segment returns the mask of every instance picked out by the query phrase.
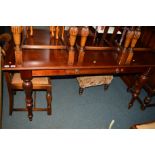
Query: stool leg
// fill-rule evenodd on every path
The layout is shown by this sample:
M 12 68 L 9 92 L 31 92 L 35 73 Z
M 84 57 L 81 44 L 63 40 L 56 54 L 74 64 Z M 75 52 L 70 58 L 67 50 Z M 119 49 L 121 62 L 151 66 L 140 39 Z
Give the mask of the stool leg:
M 79 95 L 82 95 L 84 90 L 84 88 L 79 87 Z
M 104 84 L 104 90 L 106 91 L 109 87 L 110 84 Z
M 46 96 L 47 102 L 47 114 L 50 115 L 52 114 L 52 105 L 51 107 L 52 97 L 51 88 L 52 87 L 48 88 Z

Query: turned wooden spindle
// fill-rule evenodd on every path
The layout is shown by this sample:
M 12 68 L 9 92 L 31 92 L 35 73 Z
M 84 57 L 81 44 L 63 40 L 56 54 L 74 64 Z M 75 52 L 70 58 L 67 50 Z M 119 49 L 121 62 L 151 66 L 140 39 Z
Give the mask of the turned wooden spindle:
M 21 37 L 22 27 L 20 26 L 12 26 L 11 28 L 13 35 L 14 42 L 16 47 L 15 48 L 16 51 L 19 51 L 20 49 Z
M 13 37 L 15 45 L 15 57 L 16 65 L 19 66 L 22 64 L 22 52 L 20 47 L 21 41 L 21 34 L 23 29 L 22 26 L 13 26 L 12 25 L 11 30 L 13 34 Z
M 23 83 L 23 87 L 25 91 L 26 95 L 26 106 L 28 110 L 28 116 L 30 121 L 32 121 L 33 113 L 32 114 L 33 103 L 32 105 L 33 101 L 31 93 L 32 95 L 32 84 L 31 80 L 24 80 Z
M 119 63 L 118 61 L 119 65 L 121 65 L 125 64 L 128 56 L 127 48 L 128 48 L 132 38 L 133 38 L 134 32 L 133 30 L 128 30 L 128 33 L 127 31 L 126 36 L 124 44 L 124 48 L 123 48 L 121 53 L 120 54 Z
M 56 26 L 56 39 L 59 39 L 59 26 Z
M 89 34 L 89 28 L 87 27 L 83 27 L 81 31 L 81 41 L 80 48 L 82 51 L 84 47 L 88 36 Z
M 33 28 L 34 27 L 30 26 L 30 36 L 33 36 Z
M 55 32 L 55 26 L 50 26 L 50 30 L 51 38 L 54 38 Z
M 137 42 L 140 37 L 141 33 L 141 31 L 139 29 L 135 31 L 131 42 L 131 48 L 134 48 Z
M 69 38 L 69 42 L 70 46 L 69 51 L 68 64 L 71 65 L 74 63 L 74 47 L 76 39 L 78 32 L 78 28 L 76 27 L 71 27 L 69 31 L 70 37 Z
M 30 36 L 33 36 L 33 27 L 32 26 L 26 26 L 26 32 L 25 33 L 26 33 L 26 38 L 28 38 L 30 34 Z M 25 30 L 25 28 L 23 27 L 23 30 Z M 30 32 L 29 31 L 30 31 Z M 29 32 L 29 33 L 28 33 Z M 25 35 L 25 34 L 24 34 Z
M 134 31 L 130 30 L 129 30 L 126 35 L 126 39 L 124 44 L 124 48 L 128 48 L 131 41 L 134 35 Z
M 84 58 L 84 52 L 85 54 L 84 49 L 86 42 L 87 38 L 89 34 L 89 28 L 87 27 L 83 27 L 81 31 L 81 36 L 80 49 L 78 60 L 78 65 L 82 65 L 80 64 L 82 63 Z
M 130 49 L 128 50 L 128 54 L 127 59 L 125 64 L 130 64 L 132 60 L 133 56 L 133 49 L 136 45 L 137 42 L 140 37 L 141 33 L 139 29 L 135 31 L 134 30 L 134 34 L 133 37 L 131 41 Z
M 69 40 L 70 46 L 70 48 L 74 48 L 73 47 L 75 43 L 78 32 L 78 28 L 76 27 L 71 27 L 69 31 L 70 36 Z
M 32 89 L 33 89 L 32 78 L 32 71 L 20 71 L 20 74 L 23 81 L 23 88 L 25 92 L 26 108 L 27 106 L 28 113 L 28 117 L 31 122 L 32 120 L 33 114 L 32 110 L 33 106 Z
M 65 30 L 64 26 L 62 26 L 62 30 L 61 35 L 62 40 L 64 40 L 64 28 Z

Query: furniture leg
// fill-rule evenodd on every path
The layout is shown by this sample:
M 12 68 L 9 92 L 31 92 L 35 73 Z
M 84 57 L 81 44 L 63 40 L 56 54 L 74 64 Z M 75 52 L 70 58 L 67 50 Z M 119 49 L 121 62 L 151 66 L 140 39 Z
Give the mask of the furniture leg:
M 142 111 L 143 110 L 145 110 L 145 106 L 141 99 L 138 97 L 137 96 L 137 101 L 140 103 Z M 133 89 L 128 87 L 127 90 L 128 92 L 133 93 L 134 93 L 134 90 Z M 131 106 L 132 106 L 132 105 L 131 104 Z M 130 107 L 129 106 L 129 108 L 130 108 Z
M 150 96 L 146 96 L 144 100 L 144 103 L 146 106 L 150 104 L 151 102 L 151 97 Z
M 148 76 L 150 72 L 151 68 L 149 68 L 144 74 L 140 76 L 139 80 L 136 81 L 134 91 L 132 93 L 132 98 L 128 105 L 128 109 L 130 109 L 133 105 L 135 100 L 139 98 L 138 97 L 142 88 L 147 81 L 148 80 Z M 145 105 L 143 104 L 141 104 L 142 108 L 141 106 L 142 110 L 144 108 L 145 110 Z
M 23 83 L 23 88 L 25 92 L 26 98 L 26 104 L 28 111 L 28 116 L 30 121 L 32 121 L 33 114 L 32 111 L 33 104 L 32 93 L 32 84 L 31 80 L 24 80 Z
M 147 95 L 144 99 L 144 103 L 146 106 L 150 104 L 152 99 L 151 100 L 152 96 L 152 93 L 150 92 L 149 91 Z
M 47 110 L 48 108 L 47 114 L 50 115 L 52 114 L 51 104 L 52 100 L 52 97 L 51 88 L 49 88 L 46 95 L 47 103 Z
M 105 92 L 109 87 L 109 84 L 104 84 L 104 88 Z
M 32 84 L 32 80 L 31 82 L 32 78 L 32 71 L 21 71 L 20 74 L 21 72 L 21 77 L 23 81 L 23 90 L 24 88 L 26 99 L 25 97 L 26 105 L 26 106 L 28 110 L 28 117 L 30 121 L 32 121 L 33 115 L 32 110 L 33 106 L 32 91 L 33 86 Z
M 14 98 L 13 92 L 12 90 L 9 94 L 9 115 L 12 115 L 13 110 L 13 106 L 14 102 L 13 104 Z
M 79 87 L 79 95 L 82 95 L 84 90 L 84 88 Z
M 147 94 L 149 95 L 144 98 L 144 102 L 145 108 L 150 107 L 154 107 L 155 105 L 155 103 L 151 103 L 153 95 L 154 94 Z

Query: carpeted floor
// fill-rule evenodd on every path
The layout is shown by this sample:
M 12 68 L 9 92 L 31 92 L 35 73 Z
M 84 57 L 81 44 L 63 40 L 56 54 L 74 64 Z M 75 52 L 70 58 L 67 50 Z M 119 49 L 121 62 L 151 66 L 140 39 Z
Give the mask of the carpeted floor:
M 114 77 L 112 83 L 106 92 L 102 86 L 93 87 L 85 89 L 83 96 L 79 96 L 78 91 L 78 84 L 75 78 L 60 78 L 52 79 L 53 89 L 52 87 L 53 99 L 52 104 L 53 110 L 53 114 L 49 117 L 46 112 L 34 112 L 33 120 L 34 121 L 30 122 L 27 117 L 27 112 L 13 112 L 13 116 L 9 116 L 9 110 L 8 105 L 9 103 L 7 90 L 5 81 L 4 79 L 3 92 L 3 128 L 6 129 L 11 128 L 18 129 L 41 129 L 39 128 L 53 129 L 107 129 L 113 119 L 114 121 L 112 128 L 117 129 L 125 129 L 136 123 L 140 123 L 146 121 L 150 121 L 155 120 L 155 107 L 148 108 L 144 111 L 141 110 L 138 102 L 136 101 L 133 107 L 128 111 L 128 103 L 131 97 L 131 94 L 126 92 L 126 87 L 122 80 L 118 77 Z M 20 106 L 24 105 L 24 93 L 20 90 L 15 96 L 15 106 Z M 45 92 L 37 92 L 37 100 L 38 106 L 44 106 L 46 102 L 45 96 Z M 144 97 L 146 92 L 142 91 L 141 96 Z

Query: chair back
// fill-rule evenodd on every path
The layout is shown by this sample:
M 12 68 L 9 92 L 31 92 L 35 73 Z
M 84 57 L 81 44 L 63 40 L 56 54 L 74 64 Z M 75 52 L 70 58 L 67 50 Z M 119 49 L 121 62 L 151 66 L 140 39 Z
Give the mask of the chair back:
M 107 26 L 96 26 L 94 37 L 93 42 L 94 45 L 99 46 L 111 46 L 109 47 L 115 46 L 116 42 L 120 42 L 119 41 L 121 37 L 121 34 L 122 28 L 118 26 L 113 27 Z

